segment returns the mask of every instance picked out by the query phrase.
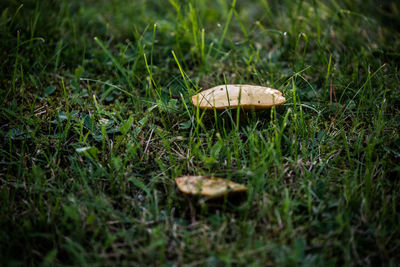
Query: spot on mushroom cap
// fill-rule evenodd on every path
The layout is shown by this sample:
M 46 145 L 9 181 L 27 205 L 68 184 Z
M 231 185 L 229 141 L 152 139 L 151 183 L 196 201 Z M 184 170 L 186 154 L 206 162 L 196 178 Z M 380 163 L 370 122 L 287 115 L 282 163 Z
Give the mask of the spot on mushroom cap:
M 193 105 L 197 106 L 201 109 L 217 109 L 236 108 L 239 106 L 245 109 L 265 109 L 282 104 L 287 100 L 283 97 L 281 92 L 275 89 L 260 86 L 248 85 L 232 84 L 230 85 L 220 85 L 203 91 L 193 96 L 192 101 Z

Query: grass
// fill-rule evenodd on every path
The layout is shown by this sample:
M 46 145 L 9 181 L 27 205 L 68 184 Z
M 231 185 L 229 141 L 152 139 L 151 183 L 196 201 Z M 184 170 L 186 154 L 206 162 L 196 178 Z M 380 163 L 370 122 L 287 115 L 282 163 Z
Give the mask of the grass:
M 4 265 L 184 265 L 283 265 L 348 265 L 395 266 L 400 264 L 400 180 L 400 112 L 399 67 L 400 53 L 400 7 L 397 1 L 274 1 L 259 0 L 245 1 L 126 1 L 7 1 L 1 1 L 0 32 L 0 145 L 0 262 Z M 204 112 L 190 105 L 190 96 L 203 89 L 226 83 L 254 84 L 278 88 L 288 101 L 278 108 L 263 112 Z M 249 193 L 242 203 L 225 202 L 219 207 L 211 207 L 200 199 L 184 196 L 175 188 L 174 177 L 193 174 L 215 175 L 248 185 Z

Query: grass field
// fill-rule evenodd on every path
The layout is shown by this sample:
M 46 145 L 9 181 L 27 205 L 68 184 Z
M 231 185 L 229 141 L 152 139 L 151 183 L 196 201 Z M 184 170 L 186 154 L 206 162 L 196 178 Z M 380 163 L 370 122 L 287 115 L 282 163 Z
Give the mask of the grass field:
M 44 1 L 2 0 L 0 7 L 0 265 L 104 265 L 277 266 L 399 266 L 400 262 L 400 6 L 399 1 L 347 0 L 282 1 L 274 0 L 158 1 L 154 0 Z M 287 99 L 284 105 L 262 112 L 204 112 L 191 105 L 190 97 L 201 90 L 221 84 L 234 83 L 261 85 L 279 89 Z M 249 192 L 242 202 L 225 199 L 219 206 L 212 206 L 202 199 L 187 196 L 178 191 L 174 179 L 179 176 L 196 174 L 212 175 L 248 185 Z

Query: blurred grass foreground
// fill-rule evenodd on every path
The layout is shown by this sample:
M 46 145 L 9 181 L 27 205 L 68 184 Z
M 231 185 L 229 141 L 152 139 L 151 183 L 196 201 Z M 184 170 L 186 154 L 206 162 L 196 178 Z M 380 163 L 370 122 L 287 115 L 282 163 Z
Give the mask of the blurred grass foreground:
M 400 71 L 400 1 L 344 0 L 249 0 L 183 1 L 129 0 L 37 1 L 1 0 L 0 7 L 0 266 L 37 265 L 52 265 L 281 266 L 400 266 L 400 135 Z M 267 86 L 280 90 L 288 101 L 282 106 L 261 112 L 204 112 L 192 106 L 190 97 L 202 90 L 218 85 L 235 83 Z M 247 186 L 250 190 L 242 201 L 223 200 L 217 206 L 202 199 L 182 194 L 175 185 L 175 178 L 183 175 L 203 175 L 221 177 Z

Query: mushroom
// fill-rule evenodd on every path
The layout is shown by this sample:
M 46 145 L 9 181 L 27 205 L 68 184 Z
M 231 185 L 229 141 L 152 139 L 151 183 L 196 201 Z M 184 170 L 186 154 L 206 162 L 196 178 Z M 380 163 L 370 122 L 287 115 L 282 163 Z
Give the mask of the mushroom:
M 230 181 L 222 178 L 210 177 L 203 176 L 199 175 L 200 176 L 185 176 L 176 178 L 175 180 L 179 190 L 186 194 L 203 196 L 209 198 L 209 199 L 222 197 L 229 194 L 236 193 L 240 193 L 247 192 L 247 187 L 241 184 Z
M 283 97 L 281 92 L 275 89 L 259 86 L 249 85 L 231 84 L 229 85 L 220 85 L 203 91 L 193 96 L 192 101 L 193 105 L 197 106 L 201 109 L 215 109 L 219 110 L 229 108 L 236 108 L 239 106 L 244 109 L 265 109 L 282 104 L 287 100 Z

